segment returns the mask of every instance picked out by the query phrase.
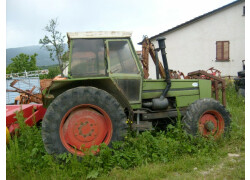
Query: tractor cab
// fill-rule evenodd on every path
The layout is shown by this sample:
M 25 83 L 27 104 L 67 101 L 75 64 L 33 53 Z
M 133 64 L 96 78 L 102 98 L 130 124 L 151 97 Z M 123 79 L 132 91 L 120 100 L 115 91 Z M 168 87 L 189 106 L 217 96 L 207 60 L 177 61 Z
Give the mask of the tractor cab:
M 110 78 L 123 92 L 130 103 L 135 104 L 141 102 L 140 93 L 142 85 L 142 79 L 143 75 L 141 66 L 130 37 L 132 33 L 130 32 L 113 31 L 111 32 L 91 32 L 71 33 L 67 33 L 70 50 L 70 60 L 69 77 L 73 79 L 80 78 L 92 78 L 90 79 Z
M 137 57 L 130 39 L 131 33 L 129 32 L 85 32 L 81 33 L 67 33 L 69 41 L 70 51 L 70 63 L 71 61 L 70 70 L 70 75 L 74 78 L 92 77 L 103 76 L 111 76 L 114 74 L 140 74 Z

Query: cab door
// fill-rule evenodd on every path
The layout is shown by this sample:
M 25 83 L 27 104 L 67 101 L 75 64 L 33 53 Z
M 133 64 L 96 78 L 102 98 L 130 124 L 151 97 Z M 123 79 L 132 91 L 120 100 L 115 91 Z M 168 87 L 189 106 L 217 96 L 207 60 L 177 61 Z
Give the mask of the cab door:
M 139 64 L 135 53 L 132 48 L 131 41 L 128 40 L 130 39 L 109 39 L 105 41 L 105 42 L 107 50 L 108 70 L 109 75 L 112 79 L 117 85 L 127 98 L 133 109 L 134 108 L 140 108 L 141 106 L 141 95 L 142 81 L 142 77 L 141 72 L 139 68 Z

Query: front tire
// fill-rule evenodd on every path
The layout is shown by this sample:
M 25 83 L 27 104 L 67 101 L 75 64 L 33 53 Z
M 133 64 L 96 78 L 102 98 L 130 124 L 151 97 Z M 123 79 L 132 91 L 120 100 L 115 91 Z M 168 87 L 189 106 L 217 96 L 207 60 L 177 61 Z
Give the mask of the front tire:
M 84 156 L 84 150 L 89 148 L 94 145 L 99 145 L 102 143 L 109 145 L 114 141 L 122 140 L 127 131 L 126 116 L 122 107 L 112 95 L 103 90 L 92 87 L 78 87 L 66 91 L 57 97 L 50 105 L 47 110 L 42 123 L 42 137 L 46 151 L 50 154 L 61 154 L 65 152 L 75 153 L 79 156 Z
M 189 134 L 193 135 L 194 136 L 200 135 L 204 137 L 213 136 L 214 138 L 218 138 L 229 133 L 230 129 L 230 124 L 231 120 L 230 115 L 229 113 L 221 103 L 213 99 L 200 99 L 191 104 L 187 109 L 186 113 L 182 120 L 184 130 Z

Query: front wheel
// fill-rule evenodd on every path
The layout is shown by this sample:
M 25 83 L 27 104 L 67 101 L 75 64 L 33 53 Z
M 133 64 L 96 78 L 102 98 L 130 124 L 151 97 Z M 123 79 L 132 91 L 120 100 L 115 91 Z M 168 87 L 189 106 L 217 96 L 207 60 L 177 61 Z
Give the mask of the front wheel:
M 225 134 L 225 135 L 229 133 L 230 127 L 231 118 L 229 113 L 221 103 L 213 99 L 200 99 L 191 104 L 187 109 L 186 113 L 182 120 L 184 130 L 189 134 L 193 135 L 194 136 L 200 135 L 204 137 L 213 136 L 214 138 L 218 138 Z
M 45 148 L 49 154 L 60 154 L 66 152 L 75 153 L 79 156 L 84 156 L 84 150 L 90 148 L 94 145 L 99 145 L 102 143 L 109 145 L 114 141 L 122 140 L 127 131 L 126 116 L 123 109 L 114 97 L 105 91 L 103 90 L 92 87 L 79 87 L 68 90 L 57 97 L 49 106 L 42 122 L 42 136 Z

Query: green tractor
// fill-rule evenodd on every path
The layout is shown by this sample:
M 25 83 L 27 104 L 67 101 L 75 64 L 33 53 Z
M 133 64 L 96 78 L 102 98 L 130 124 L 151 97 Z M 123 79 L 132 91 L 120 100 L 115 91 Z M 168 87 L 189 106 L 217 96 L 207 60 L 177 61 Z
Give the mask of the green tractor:
M 46 151 L 50 154 L 60 154 L 66 152 L 75 153 L 79 156 L 84 156 L 84 149 L 87 149 L 94 145 L 99 145 L 103 142 L 110 146 L 112 142 L 122 140 L 130 128 L 140 131 L 158 127 L 164 129 L 171 119 L 177 119 L 177 116 L 181 115 L 184 130 L 191 135 L 213 136 L 217 138 L 229 132 L 230 124 L 230 115 L 223 105 L 219 102 L 211 98 L 211 81 L 202 79 L 170 79 L 165 50 L 165 41 L 163 37 L 158 39 L 159 47 L 158 51 L 161 51 L 166 77 L 163 79 L 145 79 L 142 64 L 137 55 L 131 40 L 131 33 L 127 32 L 84 32 L 82 33 L 68 33 L 69 52 L 69 68 L 67 78 L 59 80 L 54 80 L 43 97 L 43 102 L 47 110 L 42 123 L 42 137 Z

